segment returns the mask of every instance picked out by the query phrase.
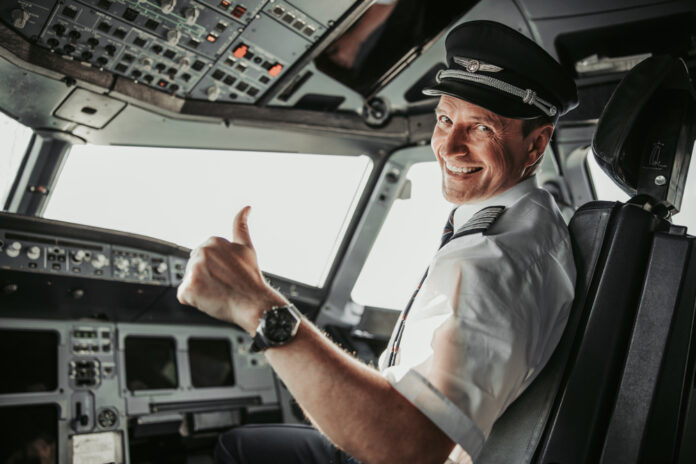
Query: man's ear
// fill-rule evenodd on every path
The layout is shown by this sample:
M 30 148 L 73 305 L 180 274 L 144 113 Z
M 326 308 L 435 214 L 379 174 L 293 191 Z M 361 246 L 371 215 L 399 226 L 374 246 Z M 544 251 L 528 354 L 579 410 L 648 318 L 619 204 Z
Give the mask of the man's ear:
M 530 168 L 537 165 L 540 161 L 553 133 L 554 127 L 552 124 L 546 124 L 536 128 L 527 136 L 528 144 L 528 161 L 525 167 Z
M 527 156 L 527 160 L 523 174 L 524 178 L 531 176 L 536 170 L 541 163 L 543 155 L 553 133 L 554 127 L 552 124 L 545 124 L 533 130 L 527 137 L 529 141 Z

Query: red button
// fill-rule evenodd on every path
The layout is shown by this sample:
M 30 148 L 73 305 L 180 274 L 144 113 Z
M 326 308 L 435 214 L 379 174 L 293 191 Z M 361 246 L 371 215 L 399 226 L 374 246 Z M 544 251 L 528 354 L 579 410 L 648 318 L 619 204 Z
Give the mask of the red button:
M 233 9 L 232 13 L 233 17 L 238 18 L 240 18 L 246 13 L 247 9 L 241 6 L 237 6 Z
M 213 34 L 209 34 L 206 39 L 210 42 L 213 43 L 217 40 L 217 36 L 216 36 Z
M 230 2 L 226 0 L 221 0 L 219 7 L 226 9 L 229 8 L 230 4 Z
M 246 54 L 248 50 L 248 46 L 246 45 L 240 45 L 234 50 L 233 55 L 238 58 L 243 58 Z
M 268 71 L 268 72 L 270 75 L 275 77 L 276 76 L 282 71 L 283 67 L 283 65 L 279 64 L 274 64 Z

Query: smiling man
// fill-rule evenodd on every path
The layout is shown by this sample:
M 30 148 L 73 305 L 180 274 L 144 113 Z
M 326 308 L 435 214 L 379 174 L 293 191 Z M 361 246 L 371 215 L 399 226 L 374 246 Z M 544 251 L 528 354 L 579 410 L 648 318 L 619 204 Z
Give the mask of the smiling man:
M 262 279 L 247 226 L 248 206 L 236 216 L 233 241 L 213 237 L 193 252 L 178 294 L 181 303 L 193 305 L 217 318 L 235 323 L 254 336 L 253 349 L 265 351 L 268 360 L 315 426 L 243 426 L 222 435 L 216 452 L 219 463 L 278 463 L 465 463 L 477 458 L 495 421 L 535 378 L 551 355 L 564 329 L 574 292 L 575 270 L 567 228 L 551 196 L 537 186 L 534 173 L 553 131 L 557 118 L 577 105 L 575 85 L 559 65 L 535 43 L 508 27 L 483 20 L 458 25 L 446 38 L 448 68 L 438 73 L 437 84 L 423 92 L 440 97 L 431 145 L 442 172 L 442 191 L 447 200 L 458 205 L 448 220 L 441 245 L 421 285 L 403 313 L 376 370 L 366 366 L 339 349 Z

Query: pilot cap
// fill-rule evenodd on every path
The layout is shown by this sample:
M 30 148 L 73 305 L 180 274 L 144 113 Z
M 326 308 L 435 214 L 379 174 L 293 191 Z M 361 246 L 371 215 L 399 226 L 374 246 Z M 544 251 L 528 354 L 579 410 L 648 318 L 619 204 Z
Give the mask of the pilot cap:
M 530 119 L 546 115 L 555 122 L 562 115 L 576 107 L 578 103 L 577 90 L 573 78 L 542 48 L 533 41 L 520 33 L 502 24 L 490 21 L 472 21 L 460 25 L 451 30 L 446 39 L 447 68 L 439 71 L 436 77 L 437 84 L 423 90 L 424 94 L 432 96 L 447 95 L 462 99 L 505 117 L 519 119 Z

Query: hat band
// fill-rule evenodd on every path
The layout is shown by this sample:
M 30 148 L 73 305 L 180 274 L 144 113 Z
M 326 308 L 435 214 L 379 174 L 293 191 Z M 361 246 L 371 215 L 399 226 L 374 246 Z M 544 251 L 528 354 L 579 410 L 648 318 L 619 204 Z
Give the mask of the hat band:
M 557 112 L 556 106 L 537 96 L 536 92 L 531 89 L 522 89 L 513 85 L 498 79 L 491 77 L 459 70 L 442 70 L 437 73 L 436 79 L 439 84 L 443 79 L 453 79 L 473 82 L 491 87 L 522 99 L 523 103 L 535 106 L 548 116 L 555 116 Z M 424 93 L 429 93 L 429 90 L 424 90 Z

